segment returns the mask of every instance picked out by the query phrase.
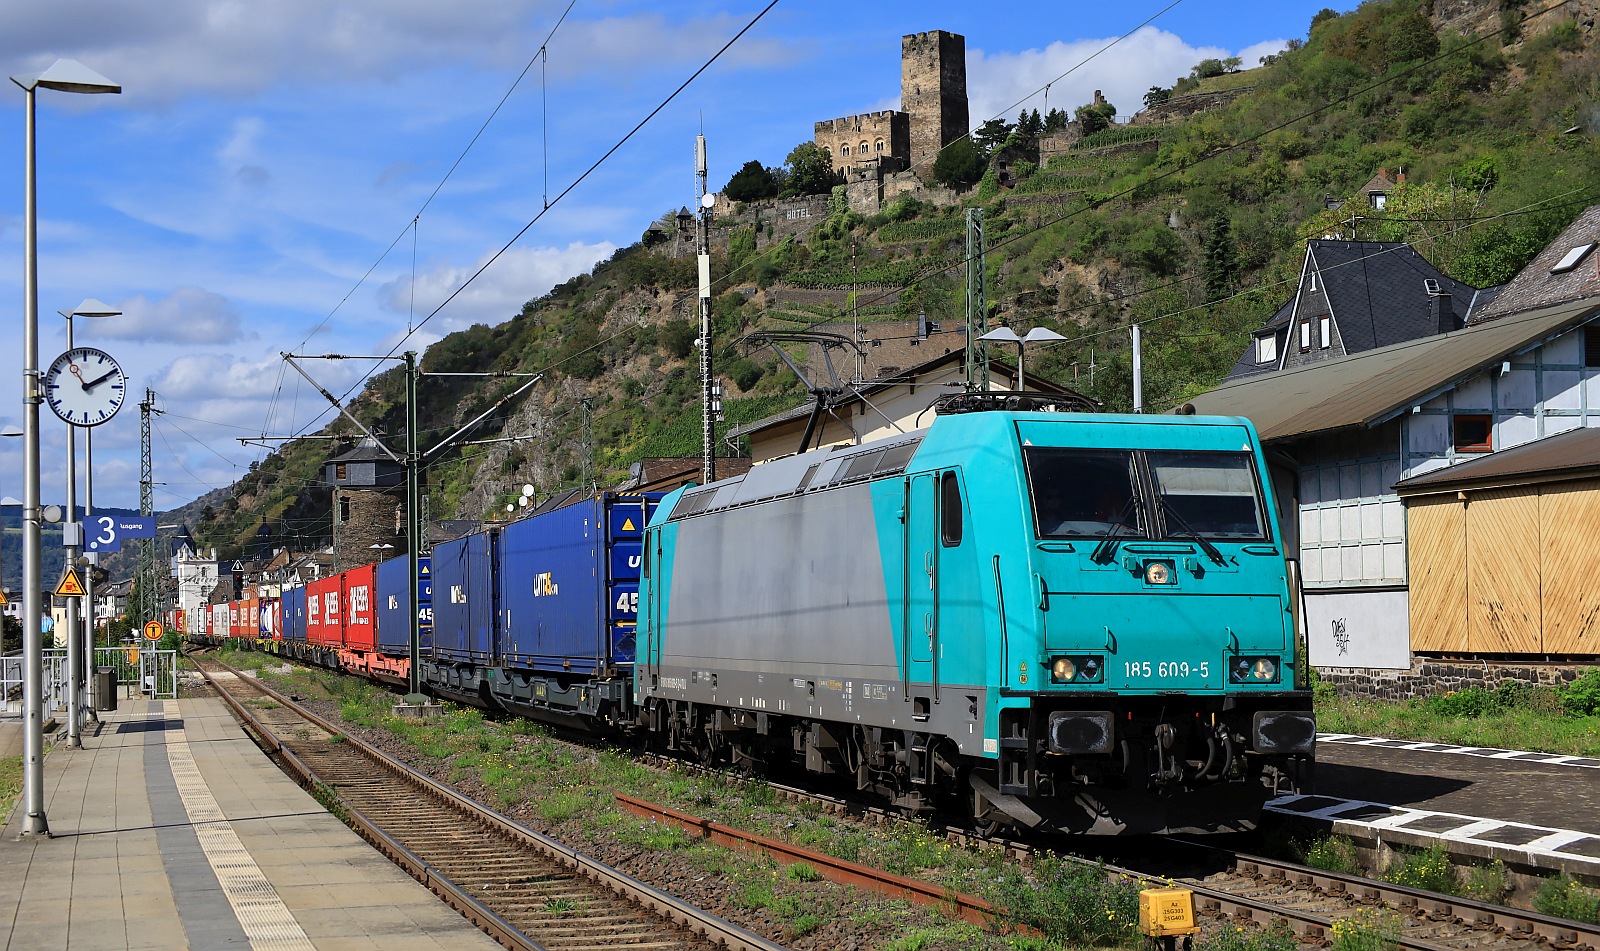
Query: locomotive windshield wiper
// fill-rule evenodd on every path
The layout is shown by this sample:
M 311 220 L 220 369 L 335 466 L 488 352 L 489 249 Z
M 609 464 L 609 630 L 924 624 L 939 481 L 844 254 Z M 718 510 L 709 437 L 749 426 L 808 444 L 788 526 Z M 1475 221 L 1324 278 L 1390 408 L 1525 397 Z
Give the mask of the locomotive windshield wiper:
M 1134 495 L 1129 498 L 1122 511 L 1108 533 L 1091 554 L 1091 561 L 1097 564 L 1108 564 L 1114 556 L 1121 537 L 1127 527 L 1126 520 L 1135 511 L 1139 501 L 1138 496 Z
M 1194 539 L 1199 544 L 1210 559 L 1220 566 L 1225 566 L 1227 561 L 1220 551 L 1212 543 L 1191 527 L 1176 509 L 1169 503 L 1167 494 L 1163 492 L 1161 496 L 1162 509 L 1165 516 L 1170 516 L 1178 525 L 1182 531 Z

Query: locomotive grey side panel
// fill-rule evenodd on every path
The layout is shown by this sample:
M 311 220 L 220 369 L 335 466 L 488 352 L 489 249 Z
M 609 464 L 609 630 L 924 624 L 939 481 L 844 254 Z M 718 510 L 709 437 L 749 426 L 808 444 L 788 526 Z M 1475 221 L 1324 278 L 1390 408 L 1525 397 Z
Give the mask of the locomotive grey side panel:
M 740 670 L 813 677 L 824 671 L 833 676 L 898 681 L 900 674 L 870 491 L 868 485 L 856 485 L 718 513 L 715 517 L 685 519 L 679 523 L 664 635 L 662 668 Z

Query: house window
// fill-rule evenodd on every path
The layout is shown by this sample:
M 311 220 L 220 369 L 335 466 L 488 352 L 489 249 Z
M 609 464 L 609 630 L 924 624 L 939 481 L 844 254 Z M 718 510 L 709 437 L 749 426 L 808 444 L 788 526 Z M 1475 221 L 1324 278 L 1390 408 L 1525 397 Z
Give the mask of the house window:
M 876 140 L 874 144 L 874 150 L 878 152 L 883 152 L 883 140 Z
M 340 498 L 338 504 L 338 517 L 340 522 L 347 522 L 350 518 L 350 500 L 347 498 Z
M 1311 350 L 1311 324 L 1308 318 L 1299 322 L 1299 345 L 1302 352 Z
M 846 157 L 850 155 L 850 147 L 847 145 L 841 145 L 841 155 Z
M 1331 343 L 1331 315 L 1323 315 L 1318 318 L 1319 348 L 1324 349 L 1330 348 Z
M 1369 196 L 1371 207 L 1376 210 L 1384 210 L 1386 206 L 1387 196 L 1385 193 L 1377 192 L 1371 192 Z
M 1315 269 L 1307 272 L 1307 290 L 1314 292 L 1318 290 L 1318 273 Z
M 1276 333 L 1257 338 L 1257 363 L 1261 364 L 1274 363 L 1277 359 L 1277 342 Z
M 862 155 L 866 155 L 870 152 L 869 145 L 866 141 L 862 141 L 859 146 L 858 154 Z
M 1591 326 L 1584 329 L 1584 367 L 1600 367 L 1600 327 Z
M 1454 449 L 1458 452 L 1488 452 L 1492 450 L 1492 417 L 1488 414 L 1461 414 L 1453 417 L 1453 435 Z
M 342 482 L 348 478 L 347 465 L 345 464 L 335 464 L 335 479 Z

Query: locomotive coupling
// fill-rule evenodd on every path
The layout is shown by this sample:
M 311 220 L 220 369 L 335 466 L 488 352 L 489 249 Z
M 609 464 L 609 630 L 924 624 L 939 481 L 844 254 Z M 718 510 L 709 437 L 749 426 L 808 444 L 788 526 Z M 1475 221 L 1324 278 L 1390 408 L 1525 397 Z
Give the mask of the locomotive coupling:
M 1252 737 L 1254 749 L 1260 753 L 1280 755 L 1311 753 L 1314 749 L 1317 730 L 1314 713 L 1307 711 L 1258 711 L 1252 717 Z

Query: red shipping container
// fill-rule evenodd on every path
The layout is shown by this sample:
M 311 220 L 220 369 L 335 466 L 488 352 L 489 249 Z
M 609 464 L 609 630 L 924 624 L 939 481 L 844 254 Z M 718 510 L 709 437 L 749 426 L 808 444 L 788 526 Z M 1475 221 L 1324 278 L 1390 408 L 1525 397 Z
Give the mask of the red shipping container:
M 237 601 L 230 601 L 228 605 L 229 613 L 229 636 L 237 638 L 243 636 L 240 616 L 241 604 Z
M 252 639 L 260 638 L 259 623 L 259 596 L 253 592 L 241 603 L 240 620 L 240 636 Z
M 368 652 L 375 651 L 376 628 L 374 622 L 375 565 L 367 565 L 343 572 L 344 605 L 344 647 L 351 650 Z
M 337 650 L 342 646 L 343 640 L 341 576 L 335 575 L 310 583 L 307 587 L 307 620 L 306 627 L 308 644 Z

